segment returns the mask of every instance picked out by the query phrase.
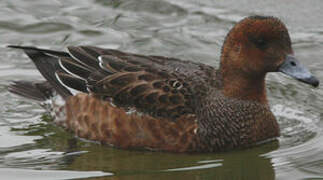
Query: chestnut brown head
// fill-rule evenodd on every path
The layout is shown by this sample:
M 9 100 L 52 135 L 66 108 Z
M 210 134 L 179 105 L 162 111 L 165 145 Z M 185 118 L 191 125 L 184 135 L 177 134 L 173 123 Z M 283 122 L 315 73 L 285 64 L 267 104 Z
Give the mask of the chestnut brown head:
M 302 66 L 294 56 L 290 38 L 287 28 L 278 18 L 262 16 L 251 16 L 242 20 L 231 29 L 223 45 L 221 59 L 221 69 L 224 74 L 235 74 L 235 75 L 251 77 L 257 76 L 264 77 L 267 72 L 282 72 L 301 81 L 314 86 L 318 86 L 319 82 L 304 66 Z

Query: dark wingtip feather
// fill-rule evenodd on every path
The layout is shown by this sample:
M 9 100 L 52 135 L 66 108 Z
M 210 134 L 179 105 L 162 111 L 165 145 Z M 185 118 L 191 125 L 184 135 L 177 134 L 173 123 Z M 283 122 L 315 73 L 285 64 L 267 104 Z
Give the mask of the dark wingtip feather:
M 23 49 L 23 47 L 22 46 L 14 45 L 7 45 L 7 48 L 14 48 L 19 49 Z M 26 45 L 25 47 L 27 47 Z
M 70 55 L 68 53 L 60 51 L 57 51 L 45 49 L 38 48 L 31 46 L 27 46 L 11 45 L 6 46 L 9 48 L 19 49 L 26 50 L 24 51 L 32 50 L 48 54 L 48 55 L 60 57 L 70 57 Z
M 72 95 L 68 89 L 67 89 L 62 85 L 60 83 L 56 78 L 55 76 L 55 72 L 60 68 L 58 62 L 58 57 L 54 55 L 63 55 L 68 53 L 49 50 L 34 48 L 36 47 L 20 46 L 11 45 L 7 47 L 14 48 L 23 49 L 24 51 L 27 55 L 34 63 L 39 71 L 43 76 L 51 85 L 59 95 L 61 95 L 64 99 Z

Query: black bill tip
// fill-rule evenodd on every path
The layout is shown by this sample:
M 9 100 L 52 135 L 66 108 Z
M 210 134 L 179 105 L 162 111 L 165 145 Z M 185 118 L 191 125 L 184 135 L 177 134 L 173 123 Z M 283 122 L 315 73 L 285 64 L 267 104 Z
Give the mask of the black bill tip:
M 299 62 L 295 57 L 291 55 L 287 55 L 285 60 L 280 66 L 278 69 L 278 71 L 283 73 L 300 81 L 304 83 L 312 85 L 314 87 L 318 87 L 319 85 L 319 80 L 314 76 L 313 76 L 307 68 L 299 63 Z
M 298 79 L 299 81 L 312 85 L 314 87 L 318 87 L 319 85 L 319 81 L 316 77 L 312 76 L 311 77 L 303 79 Z

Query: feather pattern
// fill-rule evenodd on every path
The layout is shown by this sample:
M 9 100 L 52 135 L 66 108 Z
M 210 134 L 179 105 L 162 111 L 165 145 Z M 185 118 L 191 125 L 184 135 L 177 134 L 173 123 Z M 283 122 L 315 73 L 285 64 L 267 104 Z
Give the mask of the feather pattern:
M 45 59 L 56 59 L 40 62 L 53 63 L 51 73 L 55 73 L 56 80 L 50 78 L 49 83 L 64 93 L 64 97 L 74 94 L 72 89 L 82 92 L 89 93 L 101 99 L 110 101 L 120 107 L 127 109 L 135 109 L 136 111 L 148 114 L 154 117 L 161 117 L 175 121 L 179 117 L 186 114 L 194 114 L 195 110 L 193 104 L 197 94 L 201 95 L 213 81 L 210 74 L 215 72 L 213 67 L 197 63 L 159 56 L 147 56 L 121 52 L 121 51 L 88 46 L 68 46 L 68 53 L 31 47 L 11 46 L 14 48 L 24 49 L 27 53 L 32 52 Z M 58 87 L 57 83 L 61 83 L 62 87 Z M 41 68 L 43 72 L 47 68 Z
M 72 58 L 61 58 L 61 66 L 73 75 L 77 75 L 86 80 L 86 89 L 97 97 L 113 101 L 113 103 L 121 107 L 128 108 L 135 108 L 137 111 L 146 113 L 156 117 L 166 117 L 174 120 L 184 114 L 191 114 L 195 112 L 192 105 L 192 91 L 189 86 L 185 81 L 187 71 L 183 70 L 179 71 L 178 67 L 174 68 L 178 60 L 155 56 L 145 56 L 121 52 L 114 50 L 102 49 L 94 47 L 84 46 L 78 47 L 67 47 Z M 190 66 L 199 66 L 199 64 L 195 64 L 190 62 Z M 85 88 L 77 88 L 83 90 Z

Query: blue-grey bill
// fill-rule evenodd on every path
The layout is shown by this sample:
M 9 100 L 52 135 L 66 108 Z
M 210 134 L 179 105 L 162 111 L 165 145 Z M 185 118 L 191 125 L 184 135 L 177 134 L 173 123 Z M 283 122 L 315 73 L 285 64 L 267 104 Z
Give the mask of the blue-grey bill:
M 281 64 L 278 70 L 278 71 L 283 73 L 296 79 L 307 84 L 309 84 L 315 87 L 317 87 L 319 84 L 319 80 L 314 76 L 311 73 L 305 66 L 301 65 L 297 59 L 293 56 L 291 55 L 287 55 L 285 60 L 282 65 Z

